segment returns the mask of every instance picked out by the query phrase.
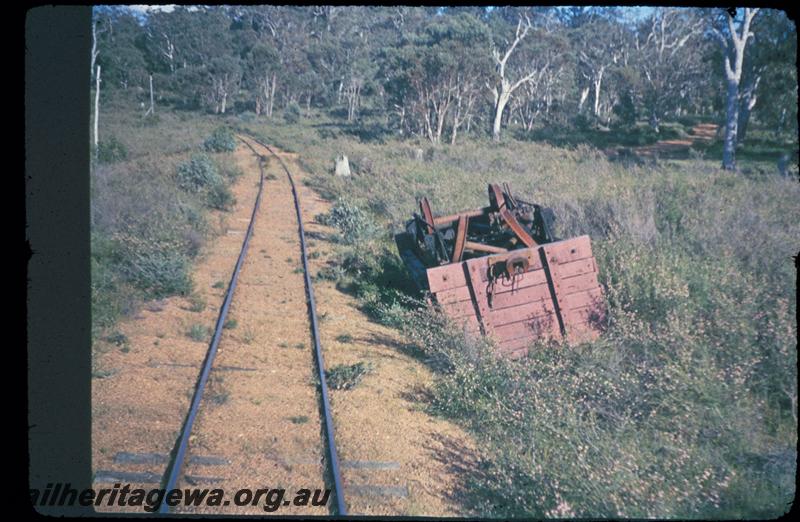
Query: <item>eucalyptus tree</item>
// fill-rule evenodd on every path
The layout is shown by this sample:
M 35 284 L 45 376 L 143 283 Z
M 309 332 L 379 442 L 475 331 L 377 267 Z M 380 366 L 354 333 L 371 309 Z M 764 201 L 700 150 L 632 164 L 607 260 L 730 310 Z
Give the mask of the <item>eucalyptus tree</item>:
M 745 50 L 749 40 L 755 36 L 751 29 L 753 20 L 760 8 L 746 8 L 739 11 L 732 9 L 726 11 L 724 16 L 716 17 L 710 29 L 719 42 L 723 50 L 723 63 L 727 90 L 726 103 L 726 120 L 722 167 L 728 170 L 736 169 L 735 156 L 739 114 L 739 89 L 742 76 Z
M 520 86 L 534 78 L 538 72 L 538 69 L 530 70 L 530 62 L 521 55 L 525 53 L 516 52 L 520 44 L 532 30 L 531 13 L 522 10 L 518 13 L 513 39 L 507 36 L 507 29 L 502 22 L 493 24 L 495 29 L 491 51 L 491 55 L 495 64 L 495 73 L 491 81 L 486 83 L 493 96 L 494 115 L 492 129 L 492 139 L 499 142 L 504 110 L 511 96 Z
M 295 6 L 259 5 L 257 6 L 239 6 L 232 8 L 239 21 L 240 30 L 243 34 L 239 38 L 243 42 L 244 64 L 251 98 L 260 113 L 271 118 L 277 97 L 282 96 L 285 104 L 299 95 L 297 88 L 299 83 L 300 69 L 308 66 L 302 50 L 307 43 L 309 18 L 307 8 Z
M 259 42 L 248 50 L 244 60 L 246 77 L 254 104 L 255 116 L 265 115 L 271 117 L 273 111 L 277 78 L 280 67 L 277 50 L 269 43 L 263 43 Z
M 603 92 L 604 83 L 608 83 L 608 77 L 627 62 L 631 39 L 624 25 L 620 23 L 618 10 L 614 8 L 595 8 L 581 13 L 573 23 L 571 33 L 576 64 L 576 70 L 581 88 L 579 110 L 581 109 L 591 93 L 593 102 L 592 107 L 592 115 L 599 120 L 602 111 L 607 116 L 614 103 L 614 96 Z
M 147 83 L 148 71 L 146 59 L 140 46 L 142 34 L 142 30 L 136 18 L 126 11 L 119 9 L 107 9 L 97 13 L 96 19 L 93 24 L 93 33 L 97 36 L 92 50 L 93 68 L 101 64 L 103 73 L 105 85 L 127 89 L 131 86 L 143 87 Z
M 763 123 L 769 122 L 774 130 L 783 127 L 787 121 L 797 122 L 797 70 L 795 65 L 797 56 L 797 37 L 795 24 L 787 17 L 785 12 L 773 9 L 763 9 L 753 21 L 752 28 L 754 35 L 744 59 L 740 95 L 740 103 L 737 127 L 737 140 L 740 144 L 745 140 L 751 115 L 755 110 Z
M 643 80 L 643 95 L 645 107 L 651 127 L 658 132 L 660 123 L 669 112 L 680 110 L 681 103 L 687 103 L 692 86 L 701 84 L 707 73 L 703 34 L 706 28 L 706 21 L 698 10 L 685 8 L 656 8 L 650 16 L 641 23 L 635 42 L 641 76 Z
M 553 110 L 557 103 L 563 105 L 572 79 L 569 73 L 575 65 L 570 52 L 571 46 L 568 36 L 560 25 L 554 25 L 547 31 L 543 31 L 530 45 L 530 70 L 537 72 L 528 81 L 523 83 L 510 102 L 510 109 L 519 119 L 526 130 L 531 130 L 539 118 L 543 116 L 549 119 Z
M 385 78 L 384 86 L 389 96 L 389 103 L 399 111 L 402 129 L 423 136 L 433 143 L 440 143 L 448 125 L 450 129 L 450 142 L 454 144 L 460 127 L 471 119 L 483 85 L 491 66 L 486 49 L 490 41 L 488 30 L 480 20 L 468 13 L 435 17 L 415 35 L 398 48 L 386 50 L 386 58 L 380 74 Z

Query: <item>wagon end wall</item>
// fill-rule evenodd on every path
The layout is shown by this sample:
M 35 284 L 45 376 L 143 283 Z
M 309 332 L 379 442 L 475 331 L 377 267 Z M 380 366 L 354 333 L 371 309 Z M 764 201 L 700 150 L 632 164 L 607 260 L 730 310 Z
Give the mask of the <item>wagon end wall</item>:
M 482 257 L 427 269 L 427 286 L 444 312 L 469 333 L 482 333 L 492 338 L 500 352 L 513 356 L 524 355 L 532 341 L 543 338 L 566 339 L 573 343 L 594 340 L 600 333 L 605 320 L 605 303 L 602 288 L 597 279 L 597 268 L 588 235 L 501 254 Z M 523 258 L 525 270 L 511 277 L 492 277 L 498 263 L 510 262 Z

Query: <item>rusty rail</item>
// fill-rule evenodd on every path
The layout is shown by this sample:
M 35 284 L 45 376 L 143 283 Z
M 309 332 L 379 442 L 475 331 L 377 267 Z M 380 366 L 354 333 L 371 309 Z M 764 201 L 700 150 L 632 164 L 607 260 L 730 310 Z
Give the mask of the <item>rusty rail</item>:
M 260 172 L 260 178 L 258 192 L 246 233 L 215 327 L 213 336 L 196 385 L 189 410 L 183 425 L 173 453 L 174 457 L 170 462 L 166 472 L 167 478 L 165 487 L 167 491 L 174 489 L 183 466 L 192 429 L 214 360 L 216 356 L 222 332 L 237 284 L 242 265 L 247 253 L 248 247 L 252 234 L 257 213 L 261 203 L 264 181 L 263 167 L 259 164 Z M 159 513 L 169 513 L 169 506 L 164 499 L 159 508 Z
M 298 223 L 305 282 L 311 326 L 322 399 L 322 404 L 328 448 L 330 459 L 330 468 L 336 494 L 337 506 L 337 514 L 343 516 L 347 515 L 347 509 L 344 497 L 339 462 L 335 444 L 333 422 L 330 405 L 329 394 L 325 372 L 324 360 L 321 346 L 314 294 L 308 263 L 305 235 L 299 198 L 294 180 L 288 168 L 281 157 L 269 146 L 247 132 L 248 137 L 256 143 L 269 151 L 278 161 L 286 174 L 291 186 Z M 263 157 L 247 141 L 243 140 L 258 158 Z

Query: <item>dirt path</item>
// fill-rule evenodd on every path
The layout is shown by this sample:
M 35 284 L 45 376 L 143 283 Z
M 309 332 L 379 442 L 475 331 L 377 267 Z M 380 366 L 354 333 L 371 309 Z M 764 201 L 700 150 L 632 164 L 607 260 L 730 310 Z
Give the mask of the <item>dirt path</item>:
M 669 157 L 686 154 L 691 147 L 698 143 L 710 143 L 715 139 L 718 129 L 718 125 L 710 123 L 705 123 L 694 126 L 689 137 L 682 139 L 662 140 L 650 145 L 628 148 L 622 147 L 607 151 L 610 156 L 617 156 L 627 153 L 631 153 L 639 157 Z
M 374 370 L 353 390 L 332 390 L 332 404 L 338 450 L 343 461 L 344 490 L 351 514 L 378 515 L 467 516 L 451 493 L 464 478 L 461 473 L 475 466 L 478 460 L 475 443 L 468 434 L 453 424 L 431 416 L 424 411 L 425 399 L 434 377 L 426 366 L 402 350 L 403 340 L 396 331 L 372 322 L 358 308 L 355 298 L 336 289 L 334 282 L 317 280 L 314 284 L 319 315 L 323 318 L 320 327 L 327 368 L 364 361 L 372 363 Z M 330 209 L 330 204 L 303 183 L 306 173 L 294 156 L 284 158 L 297 183 L 307 235 L 314 238 L 309 244 L 311 270 L 314 275 L 328 264 L 334 246 L 326 237 L 334 231 L 314 221 L 315 216 Z M 352 463 L 375 463 L 356 467 Z
M 296 224 L 289 184 L 274 158 L 268 163 L 262 205 L 229 316 L 232 328 L 226 328 L 192 434 L 187 461 L 177 487 L 223 488 L 228 496 L 240 488 L 324 488 L 324 450 Z M 332 282 L 316 281 L 315 288 L 326 367 L 368 361 L 375 368 L 354 390 L 330 392 L 348 513 L 378 515 L 465 515 L 452 493 L 464 478 L 462 473 L 478 464 L 474 442 L 462 429 L 424 413 L 424 401 L 433 376 L 423 364 L 404 352 L 397 332 L 371 322 L 358 308 L 354 298 L 337 290 Z M 118 329 L 128 337 L 127 351 L 105 344 L 95 362 L 99 371 L 110 376 L 93 380 L 93 459 L 97 488 L 120 482 L 147 489 L 157 487 L 187 410 L 209 339 L 191 341 L 186 332 L 196 323 L 212 329 L 226 289 L 217 283 L 229 281 L 257 191 L 258 165 L 249 148 L 239 147 L 233 158 L 245 173 L 232 188 L 238 201 L 232 213 L 216 217 L 227 232 L 208 244 L 193 274 L 198 296 L 206 302 L 205 310 L 194 312 L 188 299 L 171 298 L 148 308 L 134 318 L 121 322 Z M 332 230 L 314 222 L 313 217 L 330 207 L 302 182 L 305 174 L 294 154 L 280 153 L 295 177 L 301 201 L 313 274 L 325 266 L 334 246 L 323 237 Z M 265 515 L 261 506 L 182 509 L 178 512 Z M 325 515 L 329 508 L 298 508 L 286 505 L 274 514 Z M 106 510 L 141 512 L 141 508 L 100 508 Z

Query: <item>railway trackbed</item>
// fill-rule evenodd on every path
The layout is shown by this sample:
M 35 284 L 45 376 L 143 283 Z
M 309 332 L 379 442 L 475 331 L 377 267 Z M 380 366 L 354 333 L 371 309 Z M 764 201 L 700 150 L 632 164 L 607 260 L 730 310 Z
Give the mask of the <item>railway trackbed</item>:
M 319 232 L 300 208 L 301 200 L 318 212 L 320 203 L 303 184 L 296 185 L 282 154 L 249 136 L 239 136 L 247 148 L 237 150 L 237 162 L 248 164 L 248 175 L 239 185 L 236 199 L 250 208 L 229 217 L 241 225 L 225 234 L 219 255 L 237 259 L 226 288 L 211 298 L 204 316 L 208 322 L 217 311 L 214 333 L 202 354 L 196 343 L 180 358 L 144 357 L 136 350 L 140 366 L 120 371 L 118 386 L 148 388 L 152 384 L 154 404 L 149 407 L 110 405 L 118 415 L 106 412 L 93 427 L 95 440 L 108 440 L 105 429 L 118 435 L 95 455 L 95 487 L 123 483 L 145 488 L 219 488 L 231 496 L 240 489 L 286 489 L 288 500 L 297 489 L 330 489 L 327 506 L 283 504 L 274 515 L 382 514 L 452 515 L 460 513 L 451 491 L 473 453 L 472 443 L 463 432 L 422 412 L 406 385 L 420 380 L 420 364 L 397 352 L 389 333 L 374 325 L 361 323 L 356 308 L 323 284 L 323 318 L 339 313 L 344 323 L 319 329 L 311 276 L 324 260 L 324 255 L 308 260 L 303 221 Z M 330 354 L 337 363 L 358 353 L 375 359 L 389 377 L 382 382 L 368 379 L 362 389 L 338 393 L 333 409 L 325 381 L 322 345 L 338 348 Z M 247 506 L 161 506 L 161 513 L 265 514 L 262 501 Z M 335 333 L 355 322 L 360 334 L 345 351 Z M 114 388 L 114 378 L 100 380 L 97 397 Z M 190 399 L 188 409 L 178 405 L 181 394 Z M 99 507 L 101 511 L 142 511 Z M 205 285 L 222 274 L 217 269 Z M 459 470 L 447 460 L 458 460 Z

